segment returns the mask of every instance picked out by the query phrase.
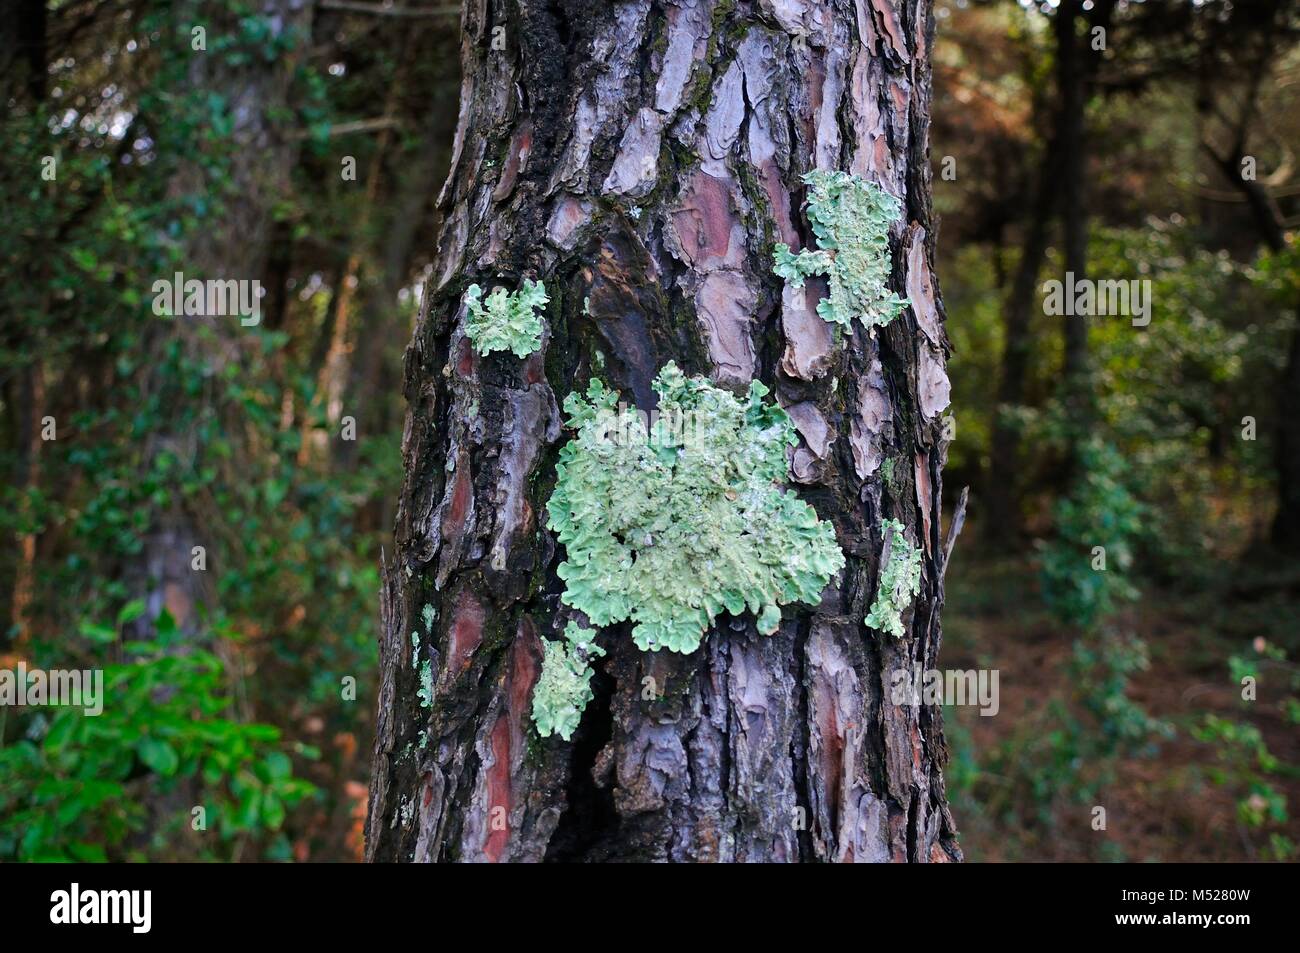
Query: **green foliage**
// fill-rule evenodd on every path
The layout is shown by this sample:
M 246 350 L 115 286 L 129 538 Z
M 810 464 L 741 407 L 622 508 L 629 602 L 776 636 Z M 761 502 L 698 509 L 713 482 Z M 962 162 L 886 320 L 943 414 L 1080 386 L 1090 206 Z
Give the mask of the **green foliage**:
M 1111 446 L 1095 438 L 1080 447 L 1081 473 L 1071 493 L 1060 501 L 1056 509 L 1057 537 L 1044 547 L 1042 560 L 1043 594 L 1048 605 L 1060 620 L 1088 629 L 1115 610 L 1119 602 L 1135 599 L 1138 592 L 1126 576 L 1133 563 L 1132 542 L 1140 530 L 1144 510 L 1126 486 L 1128 468 L 1123 457 Z M 1105 570 L 1094 568 L 1093 549 L 1104 547 Z
M 882 531 L 886 541 L 882 558 L 882 568 L 875 598 L 864 623 L 871 628 L 901 638 L 905 634 L 902 616 L 920 590 L 922 556 L 919 548 L 911 545 L 904 535 L 904 525 L 899 521 L 888 519 L 882 522 Z
M 543 283 L 525 279 L 518 291 L 509 294 L 503 287 L 497 287 L 483 300 L 481 288 L 476 284 L 469 285 L 464 300 L 468 310 L 466 332 L 480 355 L 508 350 L 521 359 L 536 351 L 540 346 L 543 327 L 539 310 L 549 299 Z
M 1113 630 L 1108 630 L 1090 638 L 1075 640 L 1070 670 L 1072 682 L 1077 688 L 1080 705 L 1092 718 L 1085 745 L 1074 745 L 1082 757 L 1099 762 L 1116 754 L 1139 751 L 1153 741 L 1172 737 L 1173 730 L 1170 725 L 1151 716 L 1128 695 L 1132 677 L 1150 668 L 1147 646 L 1140 638 Z
M 1281 715 L 1292 725 L 1300 723 L 1300 667 L 1288 662 L 1286 650 L 1258 635 L 1253 641 L 1250 653 L 1229 655 L 1228 664 L 1231 679 L 1237 686 L 1243 686 L 1247 678 L 1254 680 L 1256 692 L 1265 691 L 1272 697 L 1282 696 L 1278 704 Z M 1282 625 L 1287 624 L 1279 619 Z
M 829 295 L 818 303 L 818 312 L 824 320 L 848 329 L 855 318 L 869 328 L 890 323 L 908 304 L 886 287 L 891 269 L 889 257 L 889 228 L 903 216 L 898 199 L 860 177 L 837 171 L 814 170 L 802 177 L 809 190 L 805 208 L 818 245 L 817 251 L 803 250 L 795 256 L 783 242 L 776 245 L 774 272 L 800 288 L 808 275 L 825 274 L 829 279 Z
M 593 672 L 589 664 L 591 660 L 606 654 L 595 642 L 596 633 L 571 621 L 566 626 L 561 639 L 543 641 L 544 658 L 541 675 L 534 690 L 531 715 L 541 737 L 549 737 L 554 732 L 567 742 L 578 726 L 583 709 L 594 697 L 590 685 Z
M 293 776 L 292 764 L 275 727 L 244 723 L 232 718 L 224 665 L 216 655 L 191 645 L 180 647 L 174 625 L 165 613 L 157 622 L 155 639 L 125 643 L 126 663 L 103 666 L 105 703 L 102 714 L 88 717 L 81 708 L 51 708 L 26 714 L 26 736 L 0 751 L 0 859 L 11 861 L 93 861 L 143 859 L 154 845 L 135 844 L 138 834 L 150 829 L 156 842 L 191 826 L 193 804 L 205 807 L 207 827 L 219 836 L 198 838 L 200 857 L 230 860 L 235 838 L 269 838 L 281 829 L 288 810 L 315 792 L 312 785 Z M 177 815 L 150 823 L 145 799 L 184 791 Z M 91 634 L 105 630 L 89 626 Z
M 1300 776 L 1300 771 L 1283 763 L 1270 752 L 1259 729 L 1250 723 L 1206 714 L 1201 724 L 1192 730 L 1192 737 L 1214 749 L 1215 761 L 1207 770 L 1212 782 L 1238 793 L 1237 809 L 1238 819 L 1248 830 L 1257 831 L 1287 824 L 1289 820 L 1287 795 L 1274 784 L 1276 778 Z M 1276 830 L 1269 839 L 1270 859 L 1281 861 L 1293 860 L 1297 853 L 1296 844 Z
M 568 553 L 558 572 L 566 584 L 564 602 L 586 613 L 593 625 L 604 626 L 627 619 L 634 620 L 633 638 L 641 649 L 693 652 L 720 611 L 758 613 L 760 632 L 773 633 L 779 624 L 779 605 L 797 602 L 816 604 L 829 579 L 845 565 L 831 525 L 820 521 L 811 506 L 777 485 L 788 480 L 787 449 L 798 440 L 786 412 L 762 400 L 769 391 L 758 381 L 752 382 L 745 402 L 699 378 L 687 378 L 672 362 L 664 367 L 652 385 L 659 396 L 658 418 L 650 427 L 634 409 L 614 407 L 619 396 L 593 378 L 586 395 L 570 394 L 564 407 L 577 434 L 561 451 L 555 490 L 548 504 L 549 523 Z
M 0 178 L 0 202 L 15 212 L 14 228 L 0 233 L 0 274 L 11 319 L 0 357 L 0 378 L 12 383 L 0 397 L 0 538 L 0 576 L 10 588 L 18 570 L 17 534 L 40 538 L 24 625 L 0 636 L 54 667 L 104 666 L 108 650 L 80 621 L 110 618 L 140 590 L 143 542 L 165 517 L 198 526 L 207 551 L 209 600 L 192 642 L 217 658 L 244 658 L 260 676 L 238 683 L 240 706 L 298 736 L 318 721 L 327 736 L 367 731 L 365 720 L 339 702 L 339 676 L 347 672 L 365 687 L 376 662 L 371 620 L 378 584 L 379 498 L 401 478 L 396 422 L 366 430 L 347 466 L 337 466 L 337 421 L 328 420 L 309 355 L 325 324 L 333 288 L 307 278 L 337 267 L 323 256 L 296 268 L 287 318 L 280 330 L 155 316 L 147 292 L 159 277 L 254 277 L 198 274 L 195 248 L 222 245 L 232 209 L 249 201 L 233 184 L 235 111 L 242 105 L 193 80 L 188 31 L 176 31 L 172 5 L 146 0 L 128 18 L 97 17 L 85 34 L 103 33 L 94 56 L 69 55 L 51 67 L 50 85 L 64 91 L 59 102 L 25 103 L 0 117 L 0 131 L 21 174 Z M 266 18 L 214 11 L 207 54 L 241 69 L 296 61 L 295 87 L 322 64 L 284 53 L 307 39 L 302 32 L 268 33 Z M 173 860 L 186 841 L 147 822 L 151 837 L 137 836 L 136 814 L 152 800 L 146 781 L 169 760 L 186 742 L 168 739 L 169 746 L 106 744 L 132 771 L 127 802 L 111 801 L 108 810 L 130 815 L 133 858 Z M 38 478 L 25 484 L 17 424 L 29 411 L 13 400 L 19 381 L 44 381 L 43 409 L 58 418 L 58 439 L 41 444 Z M 325 174 L 307 175 L 312 216 L 336 216 L 348 226 L 325 238 L 317 220 L 285 200 L 271 214 L 298 235 L 308 226 L 321 247 L 353 248 L 356 217 L 320 197 Z M 266 858 L 283 856 L 293 842 L 321 837 L 316 829 L 266 836 L 267 824 L 240 834 Z M 145 679 L 162 667 L 188 692 L 185 667 L 203 656 L 149 665 L 135 658 L 120 677 Z M 277 137 L 307 125 L 322 97 L 310 96 L 302 110 L 267 116 Z M 16 742 L 13 716 L 0 733 L 6 753 L 24 745 L 38 767 L 48 761 L 39 738 Z M 127 712 L 107 712 L 70 736 L 70 745 L 89 744 Z M 50 849 L 74 857 L 102 841 L 96 828 L 89 842 L 69 834 Z M 44 182 L 38 175 L 44 155 L 58 155 L 57 182 Z M 99 756 L 63 747 L 58 761 Z M 232 710 L 225 715 L 235 731 L 245 728 Z M 330 152 L 332 180 L 338 182 L 338 159 Z M 272 817 L 288 803 L 265 802 Z M 248 819 L 263 809 L 249 800 Z
M 1206 769 L 1211 782 L 1234 792 L 1237 798 L 1238 819 L 1249 831 L 1269 833 L 1266 851 L 1270 859 L 1281 861 L 1294 860 L 1300 853 L 1292 840 L 1275 828 L 1290 823 L 1287 795 L 1276 786 L 1279 780 L 1300 777 L 1300 768 L 1277 757 L 1269 749 L 1259 728 L 1248 722 L 1206 714 L 1199 725 L 1192 729 L 1192 737 L 1212 748 L 1215 761 Z M 1254 679 L 1256 691 L 1278 699 L 1277 707 L 1284 720 L 1292 726 L 1300 722 L 1300 703 L 1295 694 L 1300 688 L 1300 669 L 1288 662 L 1285 649 L 1257 636 L 1250 652 L 1229 656 L 1228 664 L 1231 680 L 1239 687 L 1246 678 Z M 1259 702 L 1242 700 L 1243 710 Z

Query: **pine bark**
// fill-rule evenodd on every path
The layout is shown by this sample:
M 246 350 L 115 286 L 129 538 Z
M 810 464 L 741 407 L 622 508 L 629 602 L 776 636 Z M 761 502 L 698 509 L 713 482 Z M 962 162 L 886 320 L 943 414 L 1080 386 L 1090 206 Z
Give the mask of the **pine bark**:
M 943 576 L 953 537 L 939 526 L 947 345 L 933 259 L 929 143 L 931 0 L 762 0 L 758 2 L 469 0 L 463 14 L 461 107 L 450 176 L 440 196 L 446 223 L 405 365 L 404 481 L 385 575 L 377 729 L 366 852 L 375 861 L 958 861 L 961 857 L 940 771 L 946 755 L 939 709 L 892 704 L 890 672 L 937 663 Z M 647 410 L 653 378 L 668 360 L 731 388 L 762 379 L 794 419 L 801 438 L 791 457 L 792 485 L 834 526 L 849 563 L 814 607 L 788 606 L 776 635 L 758 635 L 752 616 L 722 617 L 695 654 L 641 653 L 623 625 L 604 630 L 594 699 L 572 741 L 538 738 L 529 715 L 543 639 L 558 634 L 563 553 L 544 524 L 558 449 L 566 438 L 558 402 L 595 375 Z M 809 246 L 800 175 L 814 168 L 849 170 L 902 198 L 906 215 L 892 236 L 893 286 L 914 305 L 875 337 L 857 326 L 839 342 L 815 312 L 818 285 L 802 304 L 771 271 L 773 243 Z M 464 335 L 463 291 L 471 282 L 515 288 L 524 277 L 543 280 L 551 296 L 541 350 L 525 359 L 498 353 L 479 358 Z M 922 587 L 899 640 L 864 627 L 880 568 L 883 518 L 899 519 L 924 554 Z M 421 704 L 419 666 L 431 658 L 433 699 Z M 426 605 L 436 612 L 431 634 L 422 621 Z M 648 677 L 663 694 L 645 701 Z

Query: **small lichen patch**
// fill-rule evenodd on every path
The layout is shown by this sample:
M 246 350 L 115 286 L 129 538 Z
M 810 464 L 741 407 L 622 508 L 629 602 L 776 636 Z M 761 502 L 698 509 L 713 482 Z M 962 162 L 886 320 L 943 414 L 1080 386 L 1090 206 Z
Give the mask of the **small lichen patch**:
M 525 279 L 517 292 L 508 293 L 503 287 L 496 287 L 484 300 L 481 288 L 476 284 L 469 285 L 464 300 L 468 310 L 466 332 L 479 355 L 506 350 L 521 358 L 535 352 L 541 345 L 542 319 L 539 311 L 549 300 L 543 283 Z
M 802 177 L 809 190 L 805 208 L 817 242 L 817 249 L 793 253 L 786 244 L 776 244 L 773 271 L 799 289 L 810 275 L 828 275 L 829 295 L 818 302 L 817 311 L 824 320 L 848 328 L 856 317 L 868 328 L 888 324 L 909 304 L 885 287 L 890 273 L 888 238 L 890 226 L 903 217 L 899 200 L 861 177 L 837 171 L 814 170 Z
M 543 656 L 542 671 L 533 693 L 532 717 L 540 736 L 547 737 L 554 733 L 567 742 L 578 726 L 583 709 L 594 696 L 589 683 L 593 672 L 589 664 L 591 659 L 605 655 L 605 651 L 595 644 L 596 633 L 569 621 L 560 640 L 543 640 Z
M 436 618 L 436 608 L 432 605 L 427 603 L 422 606 L 421 617 L 425 627 L 426 634 L 432 637 L 433 624 Z M 420 639 L 420 633 L 418 629 L 413 628 L 410 635 L 412 651 L 412 667 L 416 667 L 419 661 Z
M 417 692 L 421 707 L 426 708 L 431 707 L 434 693 L 433 688 L 433 676 L 431 662 L 426 659 L 421 662 L 419 671 L 420 687 Z
M 779 605 L 797 602 L 817 605 L 824 587 L 845 564 L 831 524 L 820 521 L 812 507 L 782 486 L 789 478 L 787 449 L 798 442 L 791 419 L 783 410 L 762 400 L 769 390 L 754 380 L 744 401 L 701 378 L 688 378 L 670 362 L 652 383 L 660 401 L 652 424 L 633 408 L 616 408 L 618 395 L 593 378 L 585 396 L 571 393 L 564 406 L 577 435 L 561 450 L 555 490 L 548 504 L 549 524 L 566 548 L 567 558 L 557 569 L 566 586 L 562 601 L 583 611 L 598 627 L 632 619 L 634 643 L 644 650 L 694 651 L 719 612 L 755 612 L 760 631 L 770 635 L 780 625 Z
M 921 560 L 920 549 L 909 544 L 904 534 L 904 524 L 895 520 L 884 520 L 882 527 L 886 540 L 881 573 L 875 599 L 865 620 L 867 626 L 900 638 L 904 635 L 902 616 L 920 590 Z

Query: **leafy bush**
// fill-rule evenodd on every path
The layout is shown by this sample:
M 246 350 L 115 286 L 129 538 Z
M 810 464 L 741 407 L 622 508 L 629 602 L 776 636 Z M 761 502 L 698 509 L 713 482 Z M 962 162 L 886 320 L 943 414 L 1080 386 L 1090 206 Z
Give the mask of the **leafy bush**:
M 291 760 L 281 744 L 279 730 L 268 725 L 243 723 L 232 716 L 224 663 L 213 653 L 194 645 L 182 645 L 171 617 L 164 613 L 157 621 L 155 640 L 124 643 L 125 663 L 104 665 L 104 709 L 99 716 L 88 716 L 79 708 L 50 708 L 26 714 L 26 737 L 0 750 L 0 859 L 14 861 L 94 861 L 146 859 L 159 844 L 145 841 L 145 831 L 156 842 L 177 839 L 178 831 L 191 831 L 190 854 L 202 859 L 233 859 L 240 840 L 273 838 L 283 825 L 287 811 L 314 793 L 313 785 L 294 777 Z M 194 807 L 204 808 L 204 824 L 217 838 L 195 831 Z M 114 630 L 91 626 L 84 630 L 93 637 L 112 639 Z M 271 844 L 271 856 L 286 856 L 288 844 Z M 151 817 L 150 811 L 173 810 L 173 816 Z
M 1061 621 L 1087 629 L 1115 611 L 1120 602 L 1135 599 L 1138 591 L 1127 575 L 1133 567 L 1133 542 L 1141 528 L 1144 507 L 1136 500 L 1126 484 L 1129 468 L 1114 447 L 1094 438 L 1081 446 L 1079 457 L 1081 471 L 1072 492 L 1056 505 L 1056 537 L 1044 546 L 1042 555 L 1043 595 L 1048 606 Z

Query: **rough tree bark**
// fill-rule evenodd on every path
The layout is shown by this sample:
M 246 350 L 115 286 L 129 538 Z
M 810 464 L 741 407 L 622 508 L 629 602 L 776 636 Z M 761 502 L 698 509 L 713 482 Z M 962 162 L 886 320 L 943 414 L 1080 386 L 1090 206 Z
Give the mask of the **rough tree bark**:
M 940 532 L 943 411 L 948 402 L 944 316 L 934 275 L 929 153 L 931 0 L 763 0 L 759 2 L 470 0 L 463 14 L 461 107 L 451 172 L 440 198 L 447 218 L 406 363 L 405 481 L 398 506 L 395 553 L 386 565 L 376 746 L 367 835 L 371 861 L 669 860 L 674 861 L 947 861 L 961 858 L 940 772 L 946 755 L 939 709 L 892 704 L 890 671 L 935 664 L 941 638 L 942 578 L 953 535 Z M 796 488 L 834 528 L 849 563 L 815 607 L 789 606 L 775 635 L 759 636 L 752 616 L 722 617 L 693 655 L 639 652 L 623 624 L 603 630 L 594 698 L 572 742 L 537 737 L 529 712 L 544 639 L 558 634 L 560 550 L 544 523 L 557 452 L 565 438 L 558 401 L 596 374 L 644 410 L 652 405 L 651 380 L 668 360 L 731 388 L 761 378 L 794 419 L 801 438 L 790 463 Z M 802 305 L 771 272 L 773 243 L 809 246 L 800 175 L 814 168 L 852 171 L 902 198 L 906 216 L 892 236 L 893 287 L 914 305 L 875 337 L 857 325 L 840 343 L 815 312 L 816 292 Z M 507 353 L 477 357 L 464 336 L 462 294 L 469 283 L 517 285 L 523 277 L 543 279 L 551 296 L 541 351 L 521 360 Z M 863 626 L 879 577 L 883 518 L 898 518 L 925 555 L 921 588 L 900 640 Z M 432 664 L 432 704 L 422 708 L 412 637 Z M 430 638 L 421 619 L 429 604 L 436 612 Z M 645 677 L 665 694 L 643 701 Z

